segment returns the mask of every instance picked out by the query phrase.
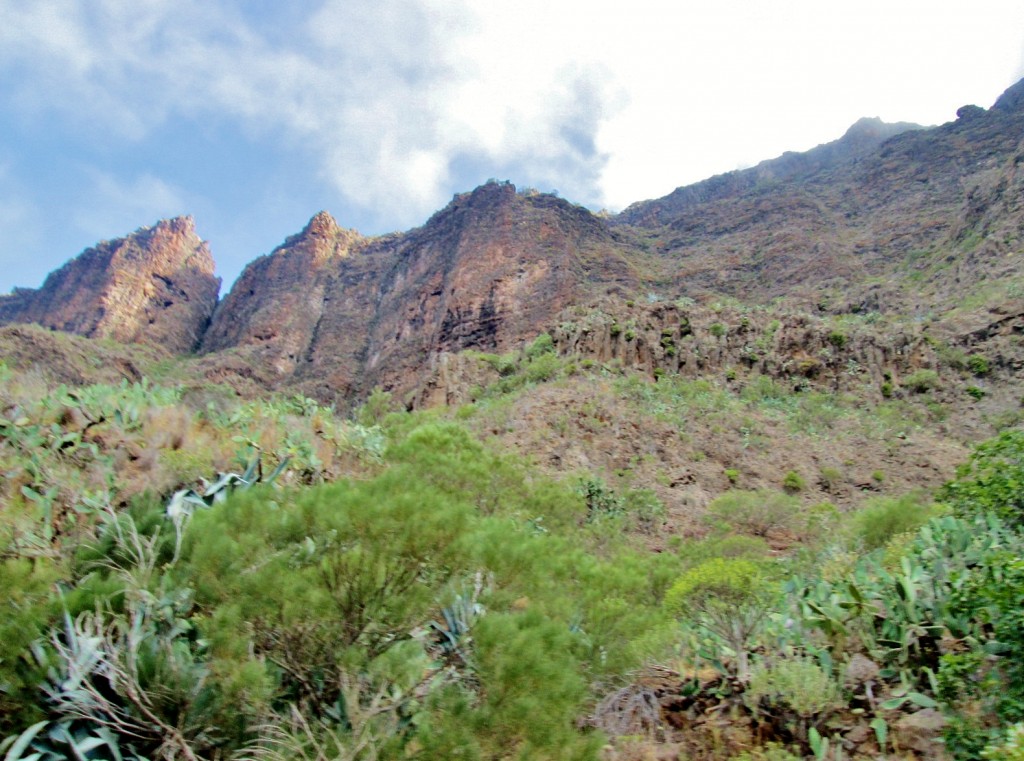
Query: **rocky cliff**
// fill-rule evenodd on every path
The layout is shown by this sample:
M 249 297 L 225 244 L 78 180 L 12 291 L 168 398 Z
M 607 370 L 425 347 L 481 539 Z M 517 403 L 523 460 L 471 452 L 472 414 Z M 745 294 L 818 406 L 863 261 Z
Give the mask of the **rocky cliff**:
M 502 351 L 540 332 L 563 307 L 607 293 L 633 293 L 641 280 L 630 260 L 628 242 L 587 210 L 552 196 L 519 194 L 510 183 L 490 183 L 458 197 L 421 227 L 404 234 L 367 239 L 341 229 L 327 213 L 319 213 L 300 234 L 248 267 L 218 310 L 202 346 L 205 353 L 234 348 L 273 370 L 278 384 L 292 385 L 320 398 L 335 398 L 368 391 L 376 385 L 400 391 L 410 390 L 442 353 L 471 348 Z
M 144 342 L 161 346 L 175 353 L 188 353 L 196 349 L 217 303 L 220 280 L 214 276 L 214 262 L 207 244 L 198 238 L 192 217 L 180 217 L 138 230 L 125 238 L 103 242 L 84 252 L 50 275 L 39 289 L 18 289 L 10 296 L 0 296 L 0 323 L 37 323 L 46 327 L 90 337 L 108 338 L 123 342 Z

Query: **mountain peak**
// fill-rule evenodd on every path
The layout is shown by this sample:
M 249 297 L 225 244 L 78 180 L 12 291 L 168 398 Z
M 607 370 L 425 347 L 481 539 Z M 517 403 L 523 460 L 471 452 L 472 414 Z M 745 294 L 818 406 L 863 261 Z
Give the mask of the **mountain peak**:
M 50 328 L 92 337 L 112 338 L 124 342 L 147 342 L 161 345 L 174 352 L 190 352 L 195 348 L 217 302 L 220 280 L 214 276 L 214 262 L 208 246 L 196 233 L 193 217 L 187 216 L 163 220 L 150 227 L 142 227 L 126 237 L 104 242 L 86 250 L 50 275 L 39 289 L 21 289 L 11 296 L 0 298 L 0 322 L 34 322 Z
M 325 210 L 321 210 L 314 215 L 309 221 L 301 233 L 304 236 L 308 236 L 330 238 L 335 236 L 342 230 L 335 219 L 330 213 Z
M 1024 110 L 1024 78 L 1007 89 L 997 100 L 991 110 L 999 111 L 1007 113 Z

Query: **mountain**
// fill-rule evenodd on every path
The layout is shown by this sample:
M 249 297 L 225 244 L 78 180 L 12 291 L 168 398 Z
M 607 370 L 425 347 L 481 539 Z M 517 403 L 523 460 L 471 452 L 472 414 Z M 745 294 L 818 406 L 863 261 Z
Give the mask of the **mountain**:
M 909 129 L 907 125 L 893 125 L 891 136 L 871 122 L 859 122 L 841 140 L 800 155 L 788 155 L 747 170 L 726 174 L 676 191 L 663 198 L 631 205 L 612 224 L 632 228 L 663 263 L 661 278 L 668 291 L 705 299 L 725 295 L 763 304 L 782 296 L 834 312 L 873 311 L 922 315 L 947 309 L 969 293 L 982 302 L 994 294 L 989 286 L 1005 278 L 1019 278 L 1022 269 L 1021 234 L 1024 229 L 1024 177 L 1019 169 L 1024 157 L 1024 112 L 1019 83 L 1005 93 L 989 111 L 973 106 L 961 107 L 956 121 L 932 129 Z
M 103 242 L 85 251 L 49 276 L 40 289 L 17 289 L 9 296 L 0 296 L 0 323 L 37 323 L 49 328 L 95 338 L 107 338 L 122 342 L 144 342 L 163 347 L 175 353 L 189 353 L 197 347 L 216 306 L 221 280 L 214 276 L 214 262 L 207 244 L 198 237 L 192 217 L 181 217 L 157 223 L 152 228 L 142 228 L 124 238 Z
M 912 130 L 925 129 L 920 125 L 905 122 L 887 123 L 877 118 L 864 118 L 859 120 L 840 138 L 802 153 L 788 152 L 777 158 L 766 160 L 749 169 L 734 171 L 678 188 L 664 198 L 633 203 L 616 217 L 616 223 L 650 227 L 669 223 L 685 211 L 712 202 L 736 197 L 766 184 L 792 179 L 807 178 L 816 172 L 849 162 L 874 150 L 888 138 Z
M 247 267 L 218 309 L 201 346 L 204 353 L 237 349 L 273 372 L 275 383 L 292 385 L 321 399 L 368 393 L 375 385 L 407 390 L 444 354 L 471 348 L 503 352 L 546 329 L 552 317 L 567 306 L 610 293 L 631 294 L 641 285 L 627 241 L 587 210 L 546 194 L 519 194 L 510 183 L 490 183 L 457 197 L 423 226 L 404 234 L 370 239 L 340 228 L 324 211 L 315 216 L 301 233 Z
M 991 109 L 963 106 L 954 122 L 932 128 L 861 119 L 836 141 L 677 189 L 664 198 L 637 203 L 609 218 L 550 195 L 518 191 L 509 183 L 492 182 L 461 195 L 415 230 L 371 238 L 343 228 L 326 212 L 317 213 L 303 230 L 249 265 L 219 304 L 211 254 L 188 217 L 168 221 L 86 251 L 49 277 L 41 288 L 0 297 L 0 323 L 31 322 L 88 336 L 160 345 L 174 352 L 203 354 L 203 372 L 214 381 L 242 377 L 265 387 L 291 389 L 322 399 L 352 402 L 379 386 L 410 400 L 451 368 L 448 358 L 466 349 L 505 353 L 544 331 L 557 335 L 567 310 L 604 305 L 608 313 L 629 320 L 626 302 L 686 299 L 705 308 L 730 298 L 748 305 L 780 304 L 807 315 L 881 314 L 947 322 L 955 342 L 992 324 L 1017 325 L 1022 285 L 1024 216 L 1024 81 L 1007 90 Z M 673 372 L 696 366 L 680 355 L 667 362 L 655 334 L 627 350 L 606 342 L 599 351 L 635 366 Z M 594 346 L 594 337 L 574 337 L 561 347 Z M 732 362 L 744 346 L 736 344 L 721 359 Z M 648 330 L 676 330 L 653 319 Z M 692 319 L 710 324 L 716 320 L 702 313 Z
M 326 211 L 246 269 L 221 302 L 211 256 L 189 218 L 172 219 L 86 251 L 33 289 L 0 298 L 0 323 L 0 341 L 0 735 L 7 757 L 225 758 L 248 754 L 283 761 L 323 747 L 351 758 L 370 746 L 387 758 L 786 759 L 821 757 L 936 759 L 1008 758 L 1020 739 L 1024 525 L 1019 485 L 1024 476 L 1024 81 L 987 109 L 965 105 L 953 123 L 929 129 L 862 119 L 838 141 L 690 186 L 610 216 L 496 181 L 459 196 L 414 231 L 372 238 L 344 228 Z

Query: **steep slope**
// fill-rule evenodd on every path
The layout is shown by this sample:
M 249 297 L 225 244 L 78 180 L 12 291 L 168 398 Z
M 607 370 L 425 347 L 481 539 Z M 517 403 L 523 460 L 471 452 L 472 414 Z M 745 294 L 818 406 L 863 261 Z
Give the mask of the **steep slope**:
M 734 198 L 763 186 L 781 181 L 807 177 L 817 172 L 852 161 L 876 149 L 888 138 L 912 130 L 925 129 L 920 125 L 905 122 L 887 123 L 877 118 L 862 118 L 852 125 L 842 137 L 802 153 L 788 152 L 776 158 L 763 161 L 754 167 L 718 175 L 688 186 L 682 186 L 663 198 L 633 203 L 614 218 L 616 223 L 652 227 L 669 223 L 682 213 L 706 203 Z
M 375 385 L 404 392 L 414 387 L 440 354 L 468 348 L 503 350 L 539 332 L 563 307 L 607 293 L 633 293 L 641 281 L 629 262 L 629 243 L 586 210 L 551 196 L 519 194 L 510 183 L 490 183 L 458 197 L 421 227 L 404 234 L 366 240 L 341 229 L 326 213 L 317 214 L 304 231 L 248 267 L 217 312 L 203 345 L 204 353 L 234 348 L 275 371 L 277 383 L 291 385 L 320 398 L 336 398 L 369 391 Z
M 830 161 L 811 161 L 811 154 L 780 159 L 680 189 L 662 199 L 633 205 L 613 221 L 634 228 L 664 260 L 662 279 L 666 293 L 684 293 L 695 297 L 732 296 L 762 303 L 784 296 L 832 311 L 899 311 L 922 315 L 960 305 L 968 294 L 980 304 L 993 297 L 1020 285 L 1024 212 L 1021 206 L 1024 116 L 1019 84 L 1010 89 L 989 112 L 975 106 L 961 107 L 956 121 L 931 129 L 909 130 Z
M 214 263 L 207 244 L 198 237 L 191 216 L 158 222 L 153 228 L 141 228 L 127 237 L 105 242 L 87 250 L 50 275 L 40 289 L 19 289 L 9 296 L 0 296 L 0 323 L 37 323 L 46 327 L 90 337 L 108 338 L 123 342 L 144 342 L 161 346 L 175 353 L 187 353 L 196 349 L 217 303 L 220 280 L 214 276 Z

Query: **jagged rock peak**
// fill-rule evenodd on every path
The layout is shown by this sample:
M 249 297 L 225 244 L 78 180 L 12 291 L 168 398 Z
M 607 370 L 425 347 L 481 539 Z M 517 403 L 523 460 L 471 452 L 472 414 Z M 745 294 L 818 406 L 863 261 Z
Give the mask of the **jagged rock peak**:
M 993 110 L 1004 112 L 1011 112 L 1024 110 L 1024 78 L 1007 89 L 997 100 L 993 106 Z
M 303 230 L 301 236 L 311 236 L 328 238 L 332 238 L 342 231 L 342 229 L 331 214 L 325 210 L 321 210 L 312 217 Z
M 50 274 L 40 289 L 20 289 L 10 297 L 0 297 L 0 323 L 33 322 L 49 328 L 91 337 L 112 338 L 119 341 L 157 344 L 173 352 L 186 353 L 196 348 L 216 305 L 221 281 L 214 276 L 214 260 L 207 244 L 196 233 L 192 217 L 178 217 L 141 228 L 126 237 L 99 243 Z

